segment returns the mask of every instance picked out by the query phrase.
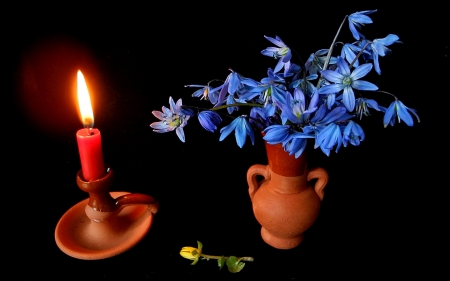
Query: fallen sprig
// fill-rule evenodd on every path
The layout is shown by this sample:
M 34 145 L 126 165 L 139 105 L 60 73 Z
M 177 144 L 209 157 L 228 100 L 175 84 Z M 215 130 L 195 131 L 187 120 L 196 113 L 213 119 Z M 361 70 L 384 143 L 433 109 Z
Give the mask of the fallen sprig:
M 233 273 L 240 272 L 245 265 L 244 261 L 254 261 L 254 257 L 241 257 L 231 256 L 227 257 L 223 256 L 218 256 L 203 254 L 202 251 L 203 244 L 199 241 L 197 241 L 198 245 L 198 248 L 190 247 L 183 247 L 180 252 L 181 256 L 187 259 L 193 260 L 192 265 L 196 264 L 200 258 L 208 260 L 210 259 L 214 259 L 218 260 L 218 265 L 221 270 L 226 263 L 229 271 Z

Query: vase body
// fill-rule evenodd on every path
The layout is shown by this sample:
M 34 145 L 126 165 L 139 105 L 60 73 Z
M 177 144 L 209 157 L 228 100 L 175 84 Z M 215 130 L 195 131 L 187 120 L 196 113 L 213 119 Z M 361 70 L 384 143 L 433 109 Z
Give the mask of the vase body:
M 265 242 L 275 248 L 282 249 L 290 249 L 296 247 L 302 242 L 305 231 L 310 228 L 318 216 L 322 199 L 324 195 L 324 189 L 328 181 L 328 173 L 322 168 L 307 169 L 307 155 L 306 151 L 298 158 L 285 152 L 281 144 L 271 145 L 266 143 L 266 150 L 268 161 L 268 165 L 257 164 L 250 167 L 247 173 L 247 180 L 254 214 L 261 227 L 261 236 Z M 314 184 L 310 181 L 317 179 Z

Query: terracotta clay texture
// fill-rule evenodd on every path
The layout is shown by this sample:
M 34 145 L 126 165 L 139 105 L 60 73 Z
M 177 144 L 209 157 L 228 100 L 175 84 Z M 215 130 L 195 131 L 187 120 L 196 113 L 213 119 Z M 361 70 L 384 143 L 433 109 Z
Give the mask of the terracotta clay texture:
M 75 258 L 87 260 L 94 260 L 108 258 L 119 254 L 129 249 L 138 243 L 148 232 L 153 222 L 153 217 L 159 209 L 159 203 L 149 195 L 124 192 L 107 192 L 113 181 L 113 173 L 110 168 L 108 172 L 102 179 L 91 181 L 84 181 L 80 171 L 77 176 L 77 183 L 80 189 L 89 193 L 89 198 L 80 202 L 68 210 L 61 218 L 56 227 L 55 234 L 55 239 L 58 246 L 64 253 Z
M 278 249 L 291 249 L 299 245 L 302 241 L 306 230 L 312 226 L 318 216 L 322 199 L 324 195 L 324 189 L 328 181 L 328 173 L 322 168 L 307 169 L 307 156 L 305 152 L 298 158 L 285 152 L 281 144 L 271 145 L 266 143 L 266 149 L 268 160 L 268 165 L 257 164 L 250 167 L 247 173 L 247 180 L 249 187 L 249 194 L 251 198 L 254 214 L 261 227 L 261 236 L 266 243 Z M 314 185 L 309 181 L 317 179 Z M 264 179 L 259 181 L 259 176 Z

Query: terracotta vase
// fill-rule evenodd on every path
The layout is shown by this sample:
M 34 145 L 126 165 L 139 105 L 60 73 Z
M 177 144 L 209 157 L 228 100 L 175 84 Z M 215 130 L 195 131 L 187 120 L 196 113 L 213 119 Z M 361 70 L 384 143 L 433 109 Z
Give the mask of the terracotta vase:
M 322 168 L 307 169 L 307 155 L 306 151 L 298 158 L 285 152 L 281 144 L 271 145 L 266 143 L 266 151 L 268 159 L 268 165 L 257 164 L 250 167 L 247 173 L 247 180 L 249 187 L 249 194 L 251 198 L 254 214 L 261 227 L 261 236 L 265 242 L 275 248 L 282 249 L 291 249 L 299 245 L 302 241 L 306 230 L 312 226 L 318 216 L 322 199 L 324 195 L 324 189 L 328 181 L 328 173 Z M 314 184 L 310 180 L 317 179 Z

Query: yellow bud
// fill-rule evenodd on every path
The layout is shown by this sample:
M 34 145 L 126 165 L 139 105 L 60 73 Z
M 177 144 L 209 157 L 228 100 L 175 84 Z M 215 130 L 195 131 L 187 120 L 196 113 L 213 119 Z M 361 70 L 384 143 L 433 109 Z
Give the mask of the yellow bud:
M 188 259 L 193 260 L 192 266 L 193 265 L 195 265 L 198 261 L 199 260 L 202 249 L 202 245 L 201 242 L 197 241 L 198 245 L 198 248 L 190 247 L 183 247 L 180 252 L 180 255 L 185 258 Z
M 183 247 L 180 252 L 180 255 L 185 258 L 188 259 L 193 260 L 199 257 L 199 253 L 200 254 L 197 248 L 191 247 Z

